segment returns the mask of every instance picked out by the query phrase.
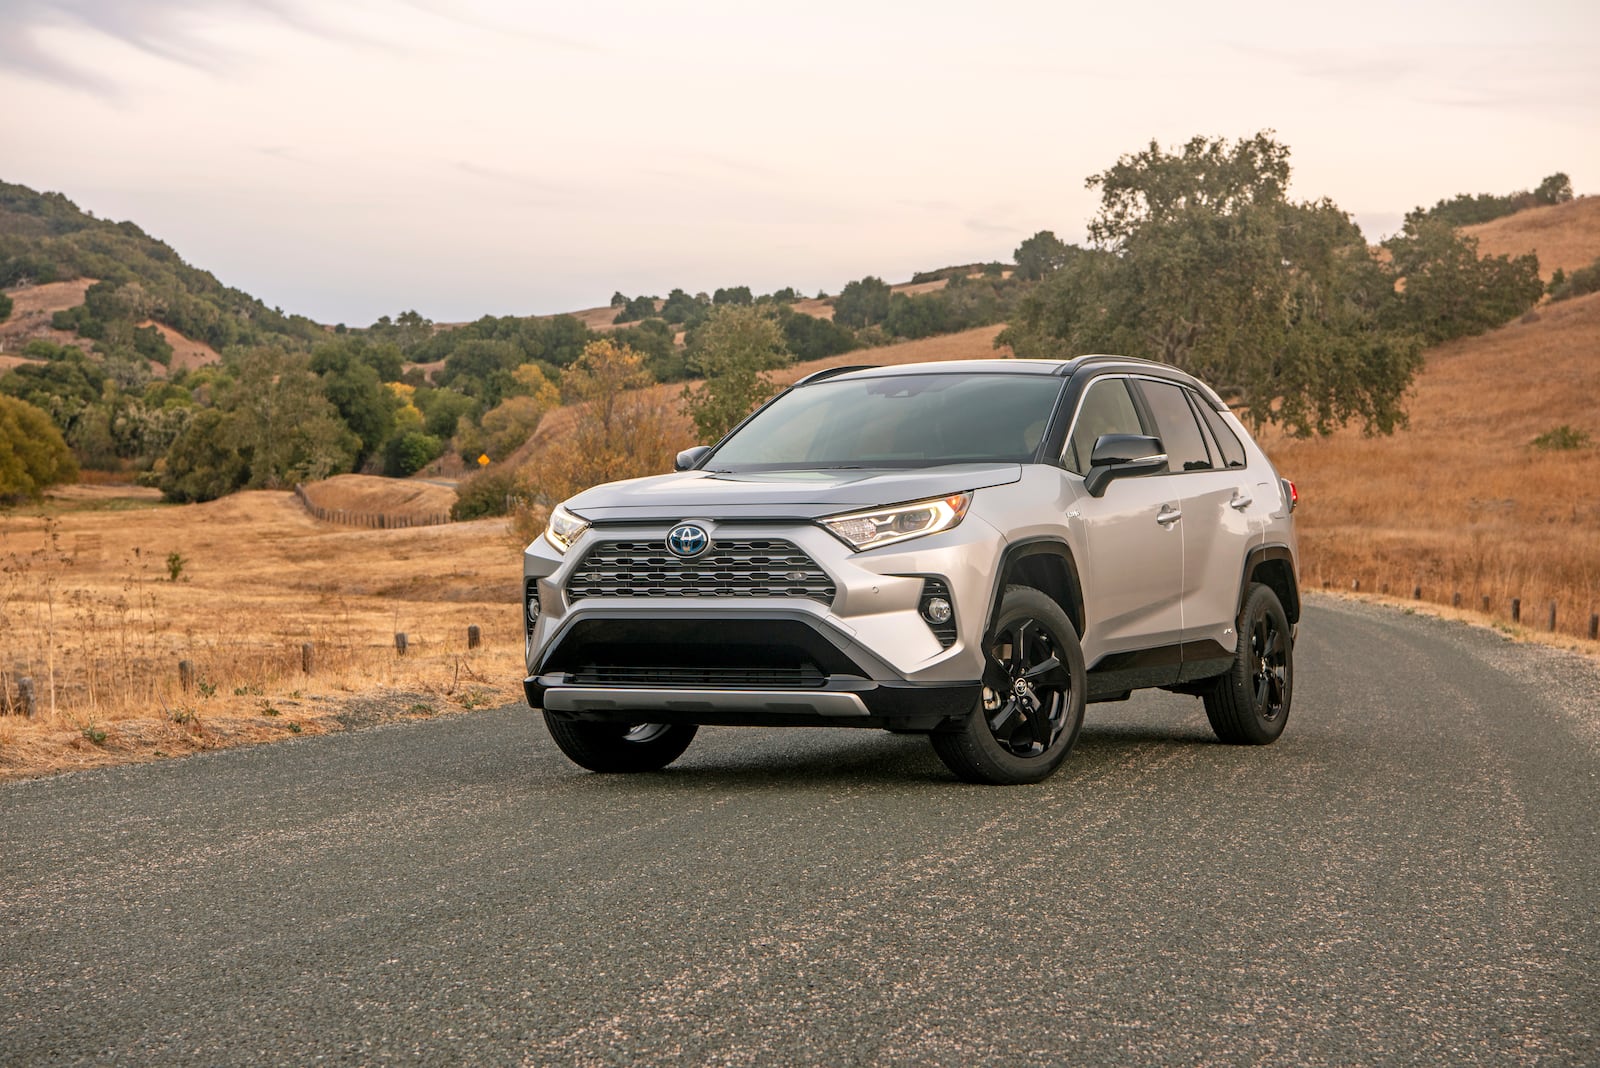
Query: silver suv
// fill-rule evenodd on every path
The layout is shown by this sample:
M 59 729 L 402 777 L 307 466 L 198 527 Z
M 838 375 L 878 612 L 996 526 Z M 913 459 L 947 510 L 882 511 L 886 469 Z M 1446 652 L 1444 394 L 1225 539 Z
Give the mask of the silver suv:
M 1292 649 L 1299 612 L 1292 490 L 1214 391 L 1174 368 L 1128 357 L 1086 356 L 1068 360 L 985 360 L 821 371 L 793 385 L 715 444 L 681 452 L 676 473 L 597 486 L 554 508 L 547 531 L 524 551 L 527 693 L 560 749 L 578 765 L 600 772 L 655 771 L 680 756 L 701 724 L 858 726 L 927 734 L 949 770 L 965 781 L 1008 784 L 1041 781 L 1057 768 L 1075 742 L 1087 702 L 1125 700 L 1133 689 L 1157 687 L 1201 697 L 1215 733 L 1228 743 L 1270 744 L 1283 730 L 1292 697 Z

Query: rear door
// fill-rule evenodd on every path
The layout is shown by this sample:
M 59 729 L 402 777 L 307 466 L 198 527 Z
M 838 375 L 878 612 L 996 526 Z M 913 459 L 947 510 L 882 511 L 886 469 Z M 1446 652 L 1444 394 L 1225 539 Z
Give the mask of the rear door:
M 1243 451 L 1236 438 L 1218 442 L 1202 410 L 1207 402 L 1187 387 L 1168 381 L 1141 379 L 1137 384 L 1167 447 L 1174 488 L 1180 497 L 1184 514 L 1182 602 L 1184 662 L 1213 662 L 1230 654 L 1236 645 L 1234 631 L 1243 563 L 1251 544 L 1260 537 L 1261 524 L 1256 514 L 1270 503 L 1257 503 L 1253 475 L 1244 465 Z

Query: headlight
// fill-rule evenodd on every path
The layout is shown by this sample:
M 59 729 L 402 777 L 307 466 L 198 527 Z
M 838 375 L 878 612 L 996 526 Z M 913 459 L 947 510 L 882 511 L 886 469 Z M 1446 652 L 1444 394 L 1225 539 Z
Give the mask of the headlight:
M 821 521 L 823 526 L 857 551 L 875 547 L 888 543 L 944 531 L 960 523 L 971 503 L 973 495 L 969 492 L 887 508 L 832 517 Z
M 591 524 L 567 510 L 564 505 L 558 505 L 551 514 L 545 534 L 546 539 L 558 552 L 565 553 L 571 545 Z

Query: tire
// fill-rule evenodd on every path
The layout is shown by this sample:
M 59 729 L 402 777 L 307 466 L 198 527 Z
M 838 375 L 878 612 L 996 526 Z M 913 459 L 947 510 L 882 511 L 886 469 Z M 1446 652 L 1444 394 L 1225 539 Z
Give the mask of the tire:
M 985 656 L 984 693 L 959 730 L 935 733 L 929 736 L 938 755 L 955 776 L 969 783 L 1012 785 L 1039 782 L 1053 774 L 1067 756 L 1081 728 L 1085 708 L 1086 674 L 1078 635 L 1062 608 L 1046 594 L 1030 587 L 1007 587 Z
M 600 723 L 562 719 L 546 712 L 544 716 L 548 732 L 562 752 L 575 763 L 589 770 L 602 773 L 629 773 L 657 771 L 672 763 L 687 749 L 698 729 L 695 725 Z
M 1237 622 L 1238 645 L 1232 669 L 1217 678 L 1212 688 L 1202 695 L 1207 716 L 1217 737 L 1226 744 L 1263 745 L 1272 743 L 1282 734 L 1289 714 L 1293 687 L 1293 652 L 1290 628 L 1282 605 L 1272 589 L 1262 584 L 1251 584 Z

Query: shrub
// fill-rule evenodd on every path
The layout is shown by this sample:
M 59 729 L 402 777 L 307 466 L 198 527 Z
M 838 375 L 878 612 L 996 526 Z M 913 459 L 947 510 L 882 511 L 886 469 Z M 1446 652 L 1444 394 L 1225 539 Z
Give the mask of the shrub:
M 508 468 L 479 472 L 464 480 L 457 488 L 457 499 L 451 507 L 451 520 L 460 521 L 506 515 L 511 508 L 513 500 L 525 492 L 521 482 L 514 471 Z
M 14 302 L 10 297 L 0 292 L 0 322 L 3 322 L 10 317 L 14 307 Z
M 1574 450 L 1586 447 L 1590 441 L 1590 435 L 1567 424 L 1563 424 L 1544 433 L 1535 438 L 1532 443 L 1533 447 L 1543 450 L 1552 451 Z
M 406 477 L 421 469 L 443 452 L 444 444 L 440 438 L 423 432 L 412 430 L 398 435 L 389 441 L 385 451 L 384 473 L 392 477 Z
M 1558 301 L 1580 296 L 1600 290 L 1600 257 L 1589 265 L 1576 269 L 1568 275 L 1558 271 L 1552 276 L 1549 291 L 1551 301 Z

